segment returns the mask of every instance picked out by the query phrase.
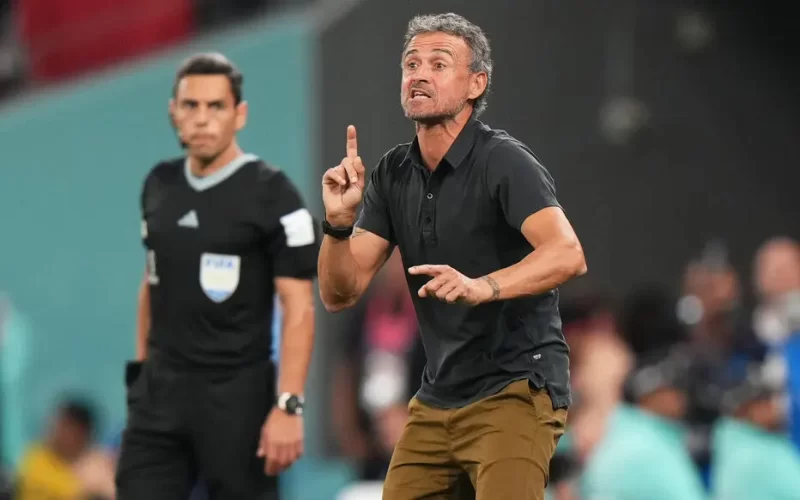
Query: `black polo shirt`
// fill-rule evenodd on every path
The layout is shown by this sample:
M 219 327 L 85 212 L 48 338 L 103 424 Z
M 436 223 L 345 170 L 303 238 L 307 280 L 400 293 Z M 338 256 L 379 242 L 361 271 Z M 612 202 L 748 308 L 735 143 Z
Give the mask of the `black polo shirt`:
M 520 231 L 523 220 L 545 207 L 558 206 L 553 179 L 529 148 L 506 133 L 472 119 L 464 128 L 438 167 L 432 173 L 423 165 L 417 140 L 395 147 L 384 156 L 372 173 L 365 194 L 358 226 L 399 246 L 405 268 L 425 264 L 447 264 L 470 278 L 477 278 L 518 262 L 533 250 Z M 448 304 L 433 298 L 419 298 L 417 292 L 431 277 L 407 275 L 408 286 L 413 297 L 427 359 L 418 398 L 427 404 L 447 408 L 461 407 L 495 393 L 513 381 L 528 378 L 536 388 L 546 387 L 557 409 L 570 404 L 568 347 L 563 336 L 558 308 L 558 290 L 553 290 L 542 295 L 495 302 L 473 307 L 460 304 Z

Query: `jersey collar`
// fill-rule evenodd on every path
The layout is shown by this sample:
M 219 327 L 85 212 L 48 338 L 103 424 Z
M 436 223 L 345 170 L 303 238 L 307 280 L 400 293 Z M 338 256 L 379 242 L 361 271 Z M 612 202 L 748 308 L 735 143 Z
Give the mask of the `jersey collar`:
M 215 172 L 207 176 L 200 177 L 193 175 L 191 171 L 188 156 L 185 161 L 184 170 L 187 183 L 196 191 L 204 191 L 221 183 L 235 173 L 247 163 L 258 160 L 258 157 L 252 154 L 242 154 L 234 159 L 229 163 Z

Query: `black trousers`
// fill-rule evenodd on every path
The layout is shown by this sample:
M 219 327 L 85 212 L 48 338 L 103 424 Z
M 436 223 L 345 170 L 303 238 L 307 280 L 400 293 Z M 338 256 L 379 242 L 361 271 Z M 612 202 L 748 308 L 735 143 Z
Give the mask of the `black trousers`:
M 153 358 L 144 363 L 139 374 L 129 378 L 127 395 L 128 419 L 123 438 L 116 479 L 118 500 L 187 500 L 198 478 L 202 478 L 211 500 L 276 500 L 278 496 L 277 479 L 264 474 L 264 460 L 256 456 L 262 426 L 275 398 L 275 370 L 273 364 L 268 362 L 223 372 L 181 370 Z

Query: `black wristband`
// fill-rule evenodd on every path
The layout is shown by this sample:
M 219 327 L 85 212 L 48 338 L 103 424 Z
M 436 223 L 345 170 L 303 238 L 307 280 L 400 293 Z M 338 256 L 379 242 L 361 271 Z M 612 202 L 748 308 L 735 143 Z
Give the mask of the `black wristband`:
M 325 220 L 323 218 L 322 225 L 322 233 L 328 235 L 336 239 L 343 240 L 349 239 L 352 234 L 353 230 L 353 225 L 344 227 L 338 226 L 333 226 Z

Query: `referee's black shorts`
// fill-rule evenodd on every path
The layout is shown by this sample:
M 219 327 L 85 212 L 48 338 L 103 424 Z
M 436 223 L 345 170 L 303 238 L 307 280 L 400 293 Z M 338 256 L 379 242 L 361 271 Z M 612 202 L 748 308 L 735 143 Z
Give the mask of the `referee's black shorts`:
M 141 372 L 128 385 L 128 421 L 123 437 L 116 479 L 118 500 L 186 500 L 199 475 L 205 483 L 211 500 L 273 500 L 278 498 L 277 479 L 264 474 L 264 460 L 256 456 L 262 426 L 275 398 L 275 369 L 272 363 L 266 362 L 224 372 L 180 370 L 156 359 L 150 359 L 143 364 Z

